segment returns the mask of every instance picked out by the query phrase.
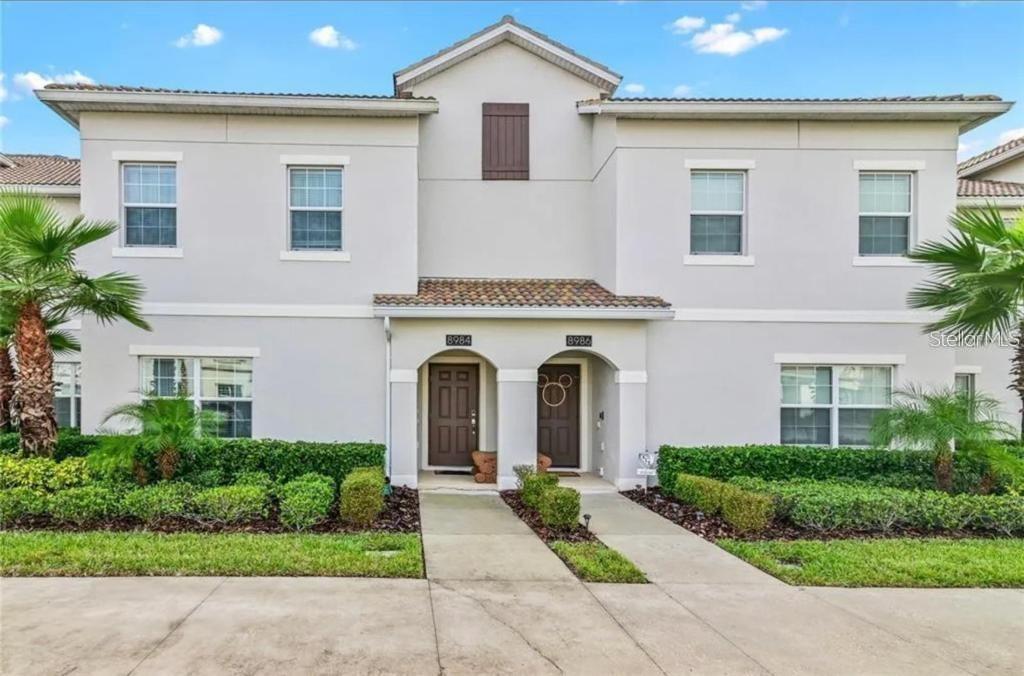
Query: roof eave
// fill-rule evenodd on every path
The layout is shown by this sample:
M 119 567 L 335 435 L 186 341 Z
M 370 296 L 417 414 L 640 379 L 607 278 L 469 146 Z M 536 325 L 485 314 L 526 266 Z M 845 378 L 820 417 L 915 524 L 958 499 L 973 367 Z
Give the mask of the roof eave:
M 0 185 L 0 190 L 24 191 L 43 195 L 60 197 L 65 196 L 70 197 L 79 196 L 81 192 L 80 185 L 74 184 L 24 184 L 4 183 Z
M 1024 196 L 957 196 L 957 205 L 963 207 L 972 207 L 972 208 L 993 206 L 997 208 L 1024 208 Z
M 378 305 L 373 308 L 374 317 L 413 318 L 491 318 L 514 319 L 614 319 L 637 320 L 672 319 L 675 313 L 672 308 L 609 308 L 587 307 L 517 307 L 495 306 L 412 306 Z
M 273 114 L 362 116 L 377 117 L 415 116 L 436 113 L 440 107 L 436 100 L 412 99 L 386 99 L 257 94 L 216 94 L 49 89 L 40 89 L 35 92 L 37 97 L 64 119 L 77 128 L 80 111 L 145 112 L 201 112 L 252 114 L 259 114 L 263 111 L 274 110 Z
M 577 113 L 642 119 L 787 119 L 882 120 L 940 120 L 960 122 L 960 132 L 965 132 L 1008 111 L 1014 104 L 1009 101 L 900 102 L 793 102 L 655 101 L 598 101 L 591 100 L 577 102 Z
M 972 165 L 962 168 L 958 168 L 957 175 L 958 178 L 966 178 L 991 169 L 1024 156 L 1024 142 L 1014 148 Z

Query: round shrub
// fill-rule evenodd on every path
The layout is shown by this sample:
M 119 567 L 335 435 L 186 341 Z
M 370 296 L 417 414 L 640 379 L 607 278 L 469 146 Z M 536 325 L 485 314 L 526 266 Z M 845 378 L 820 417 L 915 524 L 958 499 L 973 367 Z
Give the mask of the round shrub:
M 558 482 L 558 476 L 551 473 L 537 473 L 524 475 L 522 481 L 521 497 L 524 504 L 533 509 L 539 509 L 541 495 L 549 488 L 557 486 Z
M 283 485 L 278 492 L 280 507 L 280 519 L 285 526 L 297 530 L 302 530 L 312 526 L 326 518 L 334 499 L 335 487 L 333 480 L 326 476 L 310 473 Z
M 542 520 L 547 527 L 559 529 L 570 529 L 579 523 L 580 507 L 580 494 L 574 489 L 555 485 L 551 485 L 540 494 L 538 510 Z
M 189 502 L 194 490 L 191 485 L 183 482 L 164 482 L 149 487 L 141 488 L 131 491 L 124 496 L 123 501 L 124 512 L 150 524 L 162 518 L 186 515 Z
M 199 492 L 193 497 L 192 504 L 195 516 L 223 523 L 233 523 L 266 517 L 268 496 L 267 491 L 257 486 L 234 485 L 207 489 Z
M 46 497 L 37 492 L 27 488 L 20 487 L 0 490 L 0 525 L 5 526 L 9 523 L 15 522 L 26 517 L 39 515 L 45 513 L 47 505 Z
M 57 520 L 79 525 L 102 520 L 114 516 L 119 512 L 120 506 L 117 494 L 108 488 L 97 486 L 83 486 L 85 487 L 70 488 L 53 494 L 48 500 L 50 513 Z
M 721 510 L 723 518 L 740 532 L 760 532 L 767 528 L 773 520 L 775 511 L 773 499 L 769 496 L 751 492 L 729 486 L 721 495 Z
M 378 468 L 358 468 L 349 473 L 341 485 L 339 510 L 342 520 L 351 523 L 365 527 L 371 525 L 383 510 L 384 506 L 384 475 Z

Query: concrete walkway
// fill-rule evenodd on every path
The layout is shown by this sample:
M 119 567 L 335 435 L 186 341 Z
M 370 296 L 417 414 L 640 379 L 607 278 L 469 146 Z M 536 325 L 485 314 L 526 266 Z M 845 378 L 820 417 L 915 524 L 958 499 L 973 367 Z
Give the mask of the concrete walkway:
M 387 580 L 332 578 L 25 578 L 0 580 L 0 674 L 307 674 L 336 673 L 483 674 L 686 674 L 1020 674 L 1024 668 L 1024 590 L 975 590 L 805 589 L 788 587 L 618 495 L 584 496 L 584 506 L 601 538 L 633 559 L 654 582 L 648 585 L 582 584 L 495 495 L 421 495 L 427 580 Z

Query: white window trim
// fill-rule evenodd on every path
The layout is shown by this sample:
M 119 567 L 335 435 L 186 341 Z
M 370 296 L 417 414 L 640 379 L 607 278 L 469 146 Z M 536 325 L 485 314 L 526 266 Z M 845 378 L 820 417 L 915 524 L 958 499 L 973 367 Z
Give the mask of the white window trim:
M 119 154 L 137 155 L 176 156 L 177 160 L 135 160 L 121 159 L 118 165 L 120 213 L 121 223 L 119 239 L 122 246 L 113 248 L 112 255 L 116 257 L 163 258 L 183 258 L 180 243 L 180 233 L 178 225 L 178 194 L 180 190 L 179 176 L 180 172 L 180 153 L 120 153 L 114 152 L 115 160 Z M 127 203 L 125 196 L 125 170 L 127 166 L 140 164 L 173 166 L 175 170 L 175 203 Z M 137 208 L 173 208 L 175 212 L 175 246 L 129 245 L 127 241 L 127 211 L 128 207 Z M 161 254 L 162 250 L 170 253 L 165 255 Z M 140 251 L 137 255 L 129 252 Z
M 797 365 L 831 366 L 862 365 L 893 366 L 906 364 L 906 354 L 849 354 L 827 353 L 775 353 L 774 360 L 776 364 Z
M 117 162 L 167 163 L 180 163 L 183 158 L 183 152 L 165 151 L 127 151 L 123 150 L 112 152 L 112 159 Z
M 318 163 L 314 160 L 321 156 L 294 156 L 281 156 L 285 174 L 286 231 L 285 235 L 286 249 L 281 252 L 280 261 L 350 262 L 351 256 L 345 249 L 347 238 L 344 206 L 346 201 L 345 188 L 348 178 L 346 174 L 346 166 L 349 160 L 348 156 L 324 157 L 343 161 L 336 163 Z M 291 203 L 291 170 L 306 169 L 323 169 L 336 168 L 342 171 L 342 194 L 340 207 L 293 207 Z M 341 214 L 341 249 L 294 249 L 292 243 L 291 211 L 336 211 Z M 313 159 L 313 162 L 304 162 L 284 163 L 285 158 L 298 159 Z
M 956 365 L 954 368 L 954 374 L 969 374 L 976 375 L 982 373 L 982 367 L 975 365 Z
M 780 409 L 829 409 L 829 421 L 830 443 L 826 446 L 822 444 L 808 444 L 806 445 L 834 448 L 840 447 L 839 438 L 839 413 L 841 409 L 850 410 L 881 410 L 891 408 L 892 395 L 895 390 L 896 374 L 896 364 L 866 364 L 866 366 L 883 367 L 888 367 L 890 377 L 889 381 L 890 405 L 841 404 L 839 400 L 839 370 L 845 366 L 854 366 L 863 364 L 837 363 L 792 364 L 788 363 L 779 365 Z M 782 381 L 781 377 L 782 367 L 791 365 L 815 368 L 830 368 L 830 404 L 789 404 L 782 402 Z M 797 444 L 786 444 L 781 440 L 781 428 L 779 443 L 786 445 L 799 445 Z
M 201 391 L 201 361 L 205 358 L 214 358 L 229 355 L 217 355 L 187 356 L 181 355 L 155 354 L 153 355 L 140 355 L 137 364 L 140 399 L 166 399 L 171 397 L 153 395 L 147 396 L 145 386 L 146 376 L 142 369 L 143 359 L 173 359 L 190 360 L 192 364 L 191 378 L 192 382 L 192 392 L 189 398 L 193 403 L 197 411 L 202 411 L 202 404 L 208 402 L 247 402 L 254 405 L 256 390 L 255 367 L 251 375 L 250 397 L 203 397 Z M 256 438 L 252 429 L 254 416 L 250 420 L 250 437 L 227 437 L 230 438 Z
M 687 254 L 684 258 L 684 265 L 707 266 L 722 266 L 747 267 L 755 265 L 755 257 L 747 255 L 709 254 Z
M 854 160 L 853 165 L 855 170 L 869 172 L 914 172 L 926 170 L 926 162 L 923 160 L 898 160 Z
M 257 347 L 187 346 L 163 345 L 149 345 L 131 344 L 129 348 L 129 355 L 134 356 L 157 357 L 238 357 L 259 358 L 261 349 Z
M 82 394 L 77 392 L 81 380 L 80 375 L 76 373 L 77 368 L 71 370 L 70 396 L 65 397 L 57 395 L 54 391 L 54 399 L 63 398 L 67 398 L 71 399 L 70 410 L 70 429 L 81 429 L 81 422 L 78 418 L 78 413 L 75 401 L 81 402 L 82 398 Z M 80 368 L 81 360 L 79 355 L 74 355 L 67 358 L 54 359 L 54 365 L 61 363 L 68 364 Z M 56 385 L 56 378 L 53 383 Z
M 905 254 L 860 254 L 860 217 L 864 216 L 875 217 L 907 217 L 907 250 L 913 249 L 917 239 L 916 215 L 917 181 L 916 170 L 900 169 L 860 169 L 857 174 L 858 188 L 857 255 L 853 265 L 858 265 L 857 261 L 887 260 L 908 261 Z M 859 193 L 860 187 L 860 180 L 863 174 L 901 174 L 909 176 L 909 212 L 865 212 L 861 210 Z M 868 266 L 867 262 L 859 264 L 863 266 Z M 883 267 L 886 264 L 875 264 Z M 896 267 L 902 264 L 897 262 Z
M 748 201 L 749 177 L 747 169 L 731 164 L 727 167 L 715 167 L 691 168 L 688 178 L 689 182 L 689 189 L 690 209 L 688 221 L 688 236 L 687 248 L 688 252 L 684 258 L 684 264 L 701 264 L 686 259 L 703 258 L 708 257 L 714 260 L 730 258 L 749 260 L 750 262 L 731 263 L 731 265 L 753 265 L 753 257 L 748 255 Z M 742 175 L 742 209 L 738 211 L 732 210 L 693 210 L 692 175 L 694 171 L 716 171 L 726 173 L 738 173 Z M 692 219 L 695 216 L 711 216 L 720 215 L 741 216 L 741 243 L 740 250 L 737 254 L 719 253 L 692 253 Z M 707 265 L 725 265 L 728 263 L 714 262 Z
M 752 170 L 756 168 L 756 162 L 752 159 L 686 159 L 684 168 L 692 170 Z

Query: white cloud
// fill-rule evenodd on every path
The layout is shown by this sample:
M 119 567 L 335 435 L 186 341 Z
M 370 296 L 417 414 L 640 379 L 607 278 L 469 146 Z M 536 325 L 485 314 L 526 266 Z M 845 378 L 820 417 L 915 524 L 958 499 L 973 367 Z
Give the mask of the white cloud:
M 692 93 L 692 87 L 685 84 L 681 84 L 674 87 L 673 92 L 673 97 L 686 97 Z
M 196 47 L 204 47 L 213 45 L 219 42 L 223 37 L 223 32 L 217 28 L 200 22 L 191 32 L 178 38 L 174 43 L 177 47 L 181 48 L 193 46 Z
M 733 13 L 729 14 L 725 17 L 726 22 L 735 24 L 739 22 L 742 18 L 742 14 L 738 12 Z
M 643 94 L 646 90 L 645 84 L 637 83 L 630 83 L 624 86 L 624 91 L 630 94 Z
M 349 38 L 343 35 L 332 25 L 328 24 L 311 31 L 309 35 L 309 40 L 316 45 L 327 48 L 340 48 L 347 51 L 351 51 L 357 49 L 357 44 Z
M 1024 137 L 1024 127 L 1020 128 L 1015 128 L 1002 132 L 999 137 L 999 145 L 1003 144 L 1018 138 Z
M 682 16 L 674 21 L 668 27 L 676 34 L 689 34 L 704 27 L 707 21 L 702 17 L 698 17 Z
M 95 84 L 94 80 L 77 70 L 75 70 L 69 73 L 46 76 L 33 71 L 29 71 L 15 74 L 12 80 L 14 85 L 29 93 L 35 90 L 44 88 L 48 84 L 54 83 L 63 84 Z
M 756 11 L 762 9 L 767 6 L 768 3 L 767 0 L 748 0 L 740 3 L 741 8 L 746 11 Z
M 709 29 L 695 34 L 690 42 L 693 49 L 699 53 L 734 56 L 749 50 L 761 44 L 774 41 L 786 35 L 787 29 L 768 27 L 757 28 L 750 32 L 739 30 L 732 24 L 726 23 L 712 24 Z
M 957 155 L 960 160 L 964 159 L 973 154 L 975 149 L 979 146 L 979 141 L 971 141 L 969 142 L 961 140 L 958 144 Z
M 4 72 L 0 72 L 0 103 L 7 99 L 7 91 L 3 83 L 5 76 Z
M 8 117 L 1 115 L 0 116 L 0 129 L 3 129 L 9 122 L 10 121 Z

